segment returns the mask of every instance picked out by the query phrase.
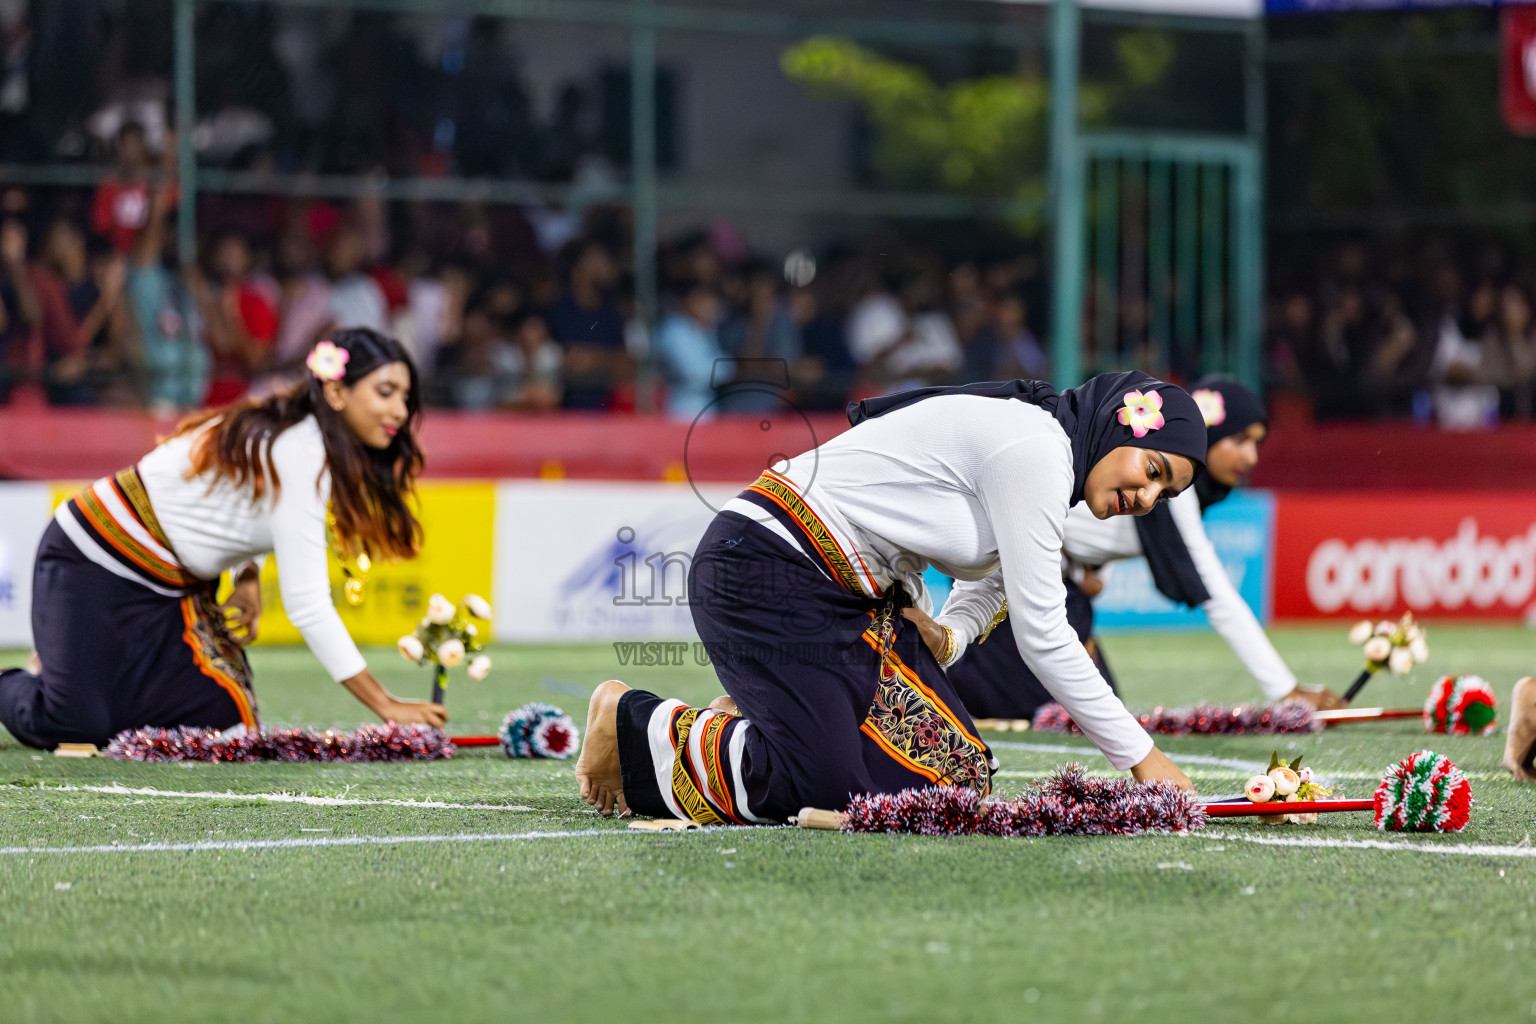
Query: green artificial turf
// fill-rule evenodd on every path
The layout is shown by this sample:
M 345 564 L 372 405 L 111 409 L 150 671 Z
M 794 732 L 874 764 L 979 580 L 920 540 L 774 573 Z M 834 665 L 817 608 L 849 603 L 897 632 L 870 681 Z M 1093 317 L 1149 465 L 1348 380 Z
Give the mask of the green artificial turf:
M 155 765 L 55 759 L 0 737 L 0 847 L 578 832 L 581 836 L 306 848 L 0 855 L 0 1019 L 7 1021 L 847 1021 L 1505 1021 L 1536 1015 L 1532 914 L 1536 861 L 1522 857 L 1258 845 L 1242 837 L 1379 840 L 1367 814 L 1327 816 L 1315 827 L 1216 822 L 1200 835 L 1018 840 L 851 836 L 770 827 L 659 835 L 630 832 L 579 803 L 568 762 L 507 761 L 495 750 L 467 750 L 451 762 L 373 765 Z M 1528 839 L 1536 797 L 1497 772 L 1503 737 L 1426 738 L 1414 720 L 1346 726 L 1312 738 L 1164 739 L 1169 753 L 1264 763 L 1276 746 L 1336 778 L 1340 796 L 1367 796 L 1386 765 L 1426 745 L 1451 756 L 1472 775 L 1476 804 L 1466 833 L 1411 842 L 1513 846 Z M 533 698 L 561 704 L 581 722 L 589 688 L 607 676 L 699 703 L 719 691 L 707 666 L 619 668 L 611 647 L 500 649 L 489 681 L 452 683 L 453 732 L 493 732 L 503 711 Z M 1210 634 L 1116 635 L 1105 644 L 1131 706 L 1252 699 L 1255 692 L 1220 641 Z M 361 712 L 301 648 L 254 651 L 262 713 L 269 723 L 355 727 Z M 1525 630 L 1436 628 L 1428 671 L 1482 673 L 1505 699 L 1516 677 L 1536 668 Z M 1279 630 L 1276 644 L 1306 681 L 1346 685 L 1358 658 L 1337 630 Z M 1002 790 L 1017 789 L 1073 755 L 1016 745 L 1069 745 L 1095 771 L 1109 766 L 1079 738 L 998 734 Z M 113 784 L 175 792 L 289 793 L 357 800 L 434 800 L 479 807 L 447 809 L 361 804 L 328 807 L 59 789 Z M 1418 705 L 1433 676 L 1374 680 L 1358 704 Z M 1195 761 L 1185 765 L 1206 793 L 1238 790 L 1249 769 Z M 429 682 L 385 650 L 370 659 L 396 693 L 423 694 Z

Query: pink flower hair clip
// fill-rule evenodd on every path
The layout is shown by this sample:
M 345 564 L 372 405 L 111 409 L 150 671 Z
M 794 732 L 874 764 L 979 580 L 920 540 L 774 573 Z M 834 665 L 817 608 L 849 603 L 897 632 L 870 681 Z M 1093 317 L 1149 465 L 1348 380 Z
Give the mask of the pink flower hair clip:
M 307 358 L 306 366 L 316 378 L 328 381 L 339 381 L 343 379 L 350 356 L 349 352 L 337 346 L 328 339 L 318 343 Z
M 1145 394 L 1137 389 L 1124 394 L 1124 406 L 1117 411 L 1118 423 L 1131 427 L 1134 437 L 1139 438 L 1164 426 L 1165 420 L 1161 412 L 1162 399 L 1159 393 L 1154 390 L 1148 390 Z
M 1210 389 L 1199 389 L 1191 394 L 1201 412 L 1204 422 L 1207 427 L 1217 426 L 1223 423 L 1227 416 L 1223 395 L 1218 391 Z

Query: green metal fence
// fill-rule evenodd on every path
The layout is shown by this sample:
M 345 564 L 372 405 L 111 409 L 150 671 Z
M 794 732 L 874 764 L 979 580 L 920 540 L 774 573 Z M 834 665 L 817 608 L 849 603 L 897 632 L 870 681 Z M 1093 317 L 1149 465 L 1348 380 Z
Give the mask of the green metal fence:
M 1182 135 L 1168 132 L 1082 131 L 1073 93 L 1062 84 L 1076 81 L 1077 10 L 1070 0 L 1055 0 L 1053 29 L 1054 55 L 1053 161 L 1054 237 L 1052 355 L 1057 382 L 1069 386 L 1094 372 L 1135 368 L 1188 378 L 1207 373 L 1228 373 L 1257 388 L 1260 384 L 1263 268 L 1263 171 L 1262 24 L 1248 25 L 1246 134 L 1230 136 Z
M 1256 383 L 1260 260 L 1259 166 L 1256 148 L 1248 142 L 1105 133 L 1085 135 L 1080 141 L 1079 173 L 1087 195 L 1082 226 L 1084 257 L 1077 268 L 1060 268 L 1060 302 L 1084 309 L 1080 339 L 1085 373 L 1136 367 L 1192 375 L 1223 371 Z

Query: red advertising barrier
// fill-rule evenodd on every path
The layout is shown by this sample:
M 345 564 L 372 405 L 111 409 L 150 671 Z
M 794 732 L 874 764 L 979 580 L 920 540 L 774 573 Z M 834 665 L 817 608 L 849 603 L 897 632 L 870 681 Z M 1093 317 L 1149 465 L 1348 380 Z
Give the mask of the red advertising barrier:
M 1536 499 L 1507 493 L 1467 493 L 1448 495 L 1402 492 L 1378 492 L 1337 495 L 1294 493 L 1278 494 L 1275 526 L 1273 612 L 1276 619 L 1394 617 L 1407 610 L 1429 618 L 1527 619 L 1536 617 Z
M 1524 423 L 1502 425 L 1492 431 L 1456 432 L 1419 428 L 1400 422 L 1310 424 L 1293 420 L 1275 422 L 1262 450 L 1261 461 L 1248 482 L 1251 486 L 1284 491 L 1351 491 L 1416 490 L 1440 492 L 1526 490 L 1536 478 L 1536 426 Z
M 694 425 L 657 416 L 560 413 L 547 415 L 477 414 L 431 409 L 424 414 L 421 441 L 427 455 L 426 476 L 441 479 L 541 477 L 624 480 L 680 480 L 750 483 L 770 462 L 802 453 L 848 429 L 846 417 L 838 413 L 800 414 L 794 411 L 720 417 Z M 0 479 L 88 480 L 131 465 L 155 446 L 157 436 L 171 432 L 176 422 L 122 410 L 62 410 L 14 405 L 0 408 Z
M 845 416 L 835 412 L 724 416 L 693 429 L 691 424 L 646 415 L 469 413 L 432 409 L 424 417 L 422 442 L 428 453 L 426 475 L 439 478 L 503 478 L 553 476 L 587 479 L 651 480 L 692 478 L 716 482 L 748 482 L 776 455 L 795 455 L 848 429 Z M 1293 418 L 1276 422 L 1250 486 L 1281 491 L 1299 489 L 1359 492 L 1409 487 L 1441 492 L 1525 490 L 1536 477 L 1536 424 L 1510 424 L 1490 432 L 1456 433 L 1417 429 L 1402 423 L 1312 425 Z M 127 466 L 147 452 L 175 423 L 132 411 L 101 409 L 52 409 L 13 397 L 11 404 L 0 408 L 0 479 L 91 479 Z

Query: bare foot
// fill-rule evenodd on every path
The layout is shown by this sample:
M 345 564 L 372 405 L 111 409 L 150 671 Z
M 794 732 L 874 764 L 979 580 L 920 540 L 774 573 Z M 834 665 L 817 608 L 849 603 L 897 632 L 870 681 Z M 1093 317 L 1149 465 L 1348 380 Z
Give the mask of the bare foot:
M 617 680 L 608 680 L 598 686 L 591 697 L 581 751 L 575 771 L 583 799 L 605 816 L 611 814 L 616 804 L 622 816 L 629 813 L 622 792 L 622 780 L 617 740 L 617 708 L 620 698 L 631 688 Z
M 42 676 L 43 667 L 40 658 L 36 650 L 33 650 L 29 656 L 27 664 L 27 672 L 35 676 Z
M 707 706 L 709 709 L 720 710 L 730 715 L 740 717 L 741 713 L 734 699 L 727 695 L 721 695 L 710 702 Z
M 1533 768 L 1533 758 L 1536 754 L 1536 678 L 1526 677 L 1516 682 L 1511 696 L 1506 744 L 1501 767 L 1511 771 L 1516 781 L 1536 782 L 1536 772 Z

